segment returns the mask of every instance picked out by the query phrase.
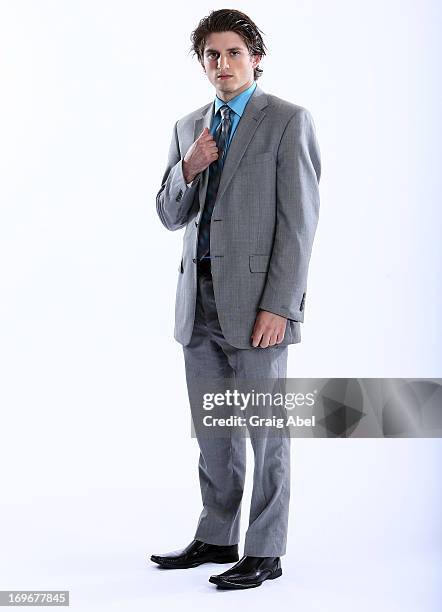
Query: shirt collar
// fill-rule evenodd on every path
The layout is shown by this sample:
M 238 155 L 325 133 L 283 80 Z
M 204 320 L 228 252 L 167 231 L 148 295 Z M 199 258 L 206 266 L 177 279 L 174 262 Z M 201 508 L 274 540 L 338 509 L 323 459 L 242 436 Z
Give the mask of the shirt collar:
M 237 114 L 241 117 L 244 111 L 246 105 L 250 97 L 254 91 L 256 87 L 257 83 L 255 81 L 250 87 L 236 96 L 227 103 L 222 100 L 217 96 L 215 98 L 215 106 L 214 113 L 216 114 L 221 106 L 226 104 Z

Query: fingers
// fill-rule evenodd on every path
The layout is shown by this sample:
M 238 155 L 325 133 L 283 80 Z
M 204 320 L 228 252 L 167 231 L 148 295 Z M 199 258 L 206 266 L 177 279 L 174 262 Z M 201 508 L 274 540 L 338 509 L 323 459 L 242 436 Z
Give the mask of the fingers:
M 207 127 L 205 127 L 200 135 L 198 139 L 201 140 L 206 141 L 213 140 L 214 142 L 214 139 L 209 130 Z
M 269 340 L 269 346 L 275 346 L 278 342 L 278 333 L 276 332 L 274 332 L 271 336 Z
M 252 347 L 258 347 L 265 348 L 279 344 L 283 341 L 285 332 L 278 328 L 261 328 L 257 327 L 253 332 L 251 340 L 252 340 Z
M 272 341 L 273 335 L 271 332 L 266 332 L 268 333 L 263 334 L 262 339 L 260 345 L 262 348 L 266 348 L 275 344 L 275 341 Z
M 262 330 L 258 329 L 254 330 L 252 337 L 252 345 L 255 347 L 267 348 L 270 344 L 270 341 L 273 335 L 268 331 Z
M 252 346 L 256 348 L 257 346 L 258 348 L 262 335 L 263 334 L 258 334 L 257 332 L 253 332 L 251 339 Z
M 209 154 L 210 164 L 218 158 L 218 148 L 214 140 L 211 142 L 206 142 L 205 145 L 206 150 Z

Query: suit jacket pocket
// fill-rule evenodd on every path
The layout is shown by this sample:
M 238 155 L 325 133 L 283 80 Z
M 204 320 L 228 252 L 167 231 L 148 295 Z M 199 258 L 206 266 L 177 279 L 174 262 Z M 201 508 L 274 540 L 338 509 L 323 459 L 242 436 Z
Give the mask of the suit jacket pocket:
M 259 153 L 256 154 L 250 153 L 243 156 L 241 162 L 242 166 L 251 164 L 253 166 L 258 164 L 262 162 L 269 162 L 274 158 L 274 154 L 271 150 L 267 152 Z
M 249 255 L 249 268 L 252 273 L 261 272 L 266 273 L 268 270 L 270 259 L 270 255 L 265 255 L 258 254 L 256 255 Z

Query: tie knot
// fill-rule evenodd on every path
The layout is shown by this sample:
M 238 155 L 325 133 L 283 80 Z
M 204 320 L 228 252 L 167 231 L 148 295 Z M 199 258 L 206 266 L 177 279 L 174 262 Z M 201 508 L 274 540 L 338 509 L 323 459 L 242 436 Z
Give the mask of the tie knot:
M 220 107 L 220 110 L 222 117 L 223 122 L 225 119 L 230 118 L 230 114 L 231 110 L 229 106 L 225 105 L 224 105 Z

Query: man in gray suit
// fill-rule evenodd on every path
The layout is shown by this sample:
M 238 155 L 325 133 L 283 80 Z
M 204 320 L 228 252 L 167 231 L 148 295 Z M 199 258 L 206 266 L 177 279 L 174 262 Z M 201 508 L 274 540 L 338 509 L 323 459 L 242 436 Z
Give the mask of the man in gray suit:
M 201 377 L 217 379 L 285 379 L 287 363 L 287 345 L 300 342 L 300 323 L 304 321 L 307 274 L 319 209 L 320 154 L 312 118 L 306 109 L 263 91 L 256 83 L 262 72 L 258 65 L 266 49 L 259 29 L 245 13 L 223 8 L 202 19 L 192 35 L 193 50 L 216 91 L 216 99 L 175 122 L 166 168 L 156 202 L 159 219 L 171 231 L 185 228 L 182 256 L 179 266 L 175 313 L 175 338 L 183 347 L 187 382 L 192 416 L 197 414 L 195 389 Z M 210 437 L 197 433 L 200 450 L 199 471 L 203 507 L 193 541 L 183 549 L 164 554 L 151 556 L 151 560 L 166 568 L 190 568 L 206 562 L 225 563 L 238 561 L 232 568 L 208 579 L 221 588 L 251 588 L 282 575 L 280 558 L 286 551 L 290 479 L 290 438 L 286 436 L 258 436 L 250 433 L 255 462 L 251 506 L 243 556 L 239 561 L 238 550 L 241 502 L 245 475 L 246 438 L 233 432 L 227 437 Z

